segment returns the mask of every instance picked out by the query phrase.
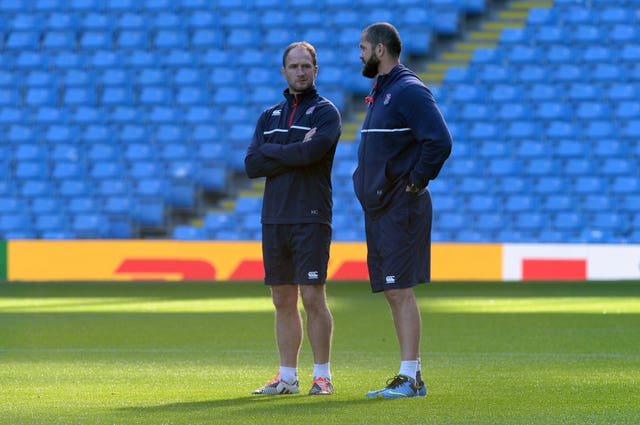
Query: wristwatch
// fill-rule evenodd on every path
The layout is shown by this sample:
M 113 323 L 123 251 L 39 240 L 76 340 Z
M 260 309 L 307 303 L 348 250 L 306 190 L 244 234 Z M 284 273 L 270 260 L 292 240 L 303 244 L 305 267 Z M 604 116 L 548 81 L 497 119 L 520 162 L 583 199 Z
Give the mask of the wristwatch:
M 409 192 L 414 193 L 418 193 L 421 189 L 416 186 L 412 183 L 409 183 L 407 187 L 408 187 L 409 191 Z

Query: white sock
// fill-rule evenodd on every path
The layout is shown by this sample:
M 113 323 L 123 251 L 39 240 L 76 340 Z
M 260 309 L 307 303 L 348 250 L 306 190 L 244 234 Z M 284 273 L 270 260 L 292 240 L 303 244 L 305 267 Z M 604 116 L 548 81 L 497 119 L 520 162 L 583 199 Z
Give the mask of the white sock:
M 292 384 L 297 381 L 297 368 L 293 367 L 290 367 L 280 366 L 280 379 L 290 384 Z
M 331 380 L 330 367 L 330 363 L 327 363 L 323 364 L 314 364 L 313 376 L 314 378 L 319 377 L 323 377 L 328 379 Z
M 398 374 L 401 375 L 407 376 L 415 380 L 416 376 L 416 373 L 418 365 L 418 360 L 409 360 L 405 361 L 401 361 L 401 364 L 400 369 Z

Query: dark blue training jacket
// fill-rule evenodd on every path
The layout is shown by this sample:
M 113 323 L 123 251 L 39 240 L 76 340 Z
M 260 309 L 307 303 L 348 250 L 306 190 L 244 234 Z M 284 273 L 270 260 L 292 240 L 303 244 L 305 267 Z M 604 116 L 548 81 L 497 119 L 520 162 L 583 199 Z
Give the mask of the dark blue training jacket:
M 421 189 L 425 188 L 430 180 L 435 179 L 445 161 L 451 153 L 452 141 L 449 131 L 431 92 L 411 70 L 400 64 L 389 73 L 378 77 L 371 94 L 367 98 L 368 108 L 361 132 L 361 139 L 358 151 L 358 166 L 353 175 L 354 191 L 364 210 L 375 214 L 383 211 L 390 203 L 395 196 L 405 190 L 406 186 L 410 183 Z
M 261 115 L 245 158 L 245 168 L 249 178 L 266 177 L 262 214 L 262 224 L 323 223 L 331 225 L 332 213 L 332 196 L 331 173 L 335 151 L 341 132 L 341 118 L 338 110 L 330 101 L 320 96 L 314 86 L 302 93 L 295 95 L 289 93 L 288 89 L 284 91 L 285 100 L 265 110 Z M 302 142 L 306 133 L 314 127 L 318 129 L 309 142 Z

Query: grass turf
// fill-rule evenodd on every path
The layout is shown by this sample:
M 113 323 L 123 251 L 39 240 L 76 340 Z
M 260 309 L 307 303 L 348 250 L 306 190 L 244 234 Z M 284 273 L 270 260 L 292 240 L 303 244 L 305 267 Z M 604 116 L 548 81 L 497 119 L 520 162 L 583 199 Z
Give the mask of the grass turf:
M 282 423 L 327 424 L 637 424 L 640 417 L 640 283 L 433 283 L 416 288 L 423 316 L 423 373 L 430 393 L 425 399 L 371 400 L 364 397 L 366 391 L 384 386 L 385 380 L 397 372 L 400 353 L 384 296 L 371 294 L 365 282 L 329 283 L 328 292 L 335 323 L 332 369 L 336 393 L 329 397 L 307 397 L 313 363 L 306 338 L 300 357 L 301 395 L 274 397 L 249 395 L 276 373 L 278 360 L 274 339 L 273 311 L 268 290 L 260 283 L 3 283 L 0 291 L 0 422 L 11 424 L 278 424 Z

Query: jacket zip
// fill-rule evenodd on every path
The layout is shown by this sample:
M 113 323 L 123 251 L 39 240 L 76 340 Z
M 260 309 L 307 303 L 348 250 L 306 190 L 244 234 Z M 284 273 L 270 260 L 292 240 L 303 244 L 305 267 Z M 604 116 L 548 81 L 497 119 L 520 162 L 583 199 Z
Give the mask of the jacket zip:
M 294 97 L 293 107 L 289 120 L 288 127 L 291 127 L 293 122 L 294 116 L 297 108 L 298 102 L 298 95 L 297 93 Z

